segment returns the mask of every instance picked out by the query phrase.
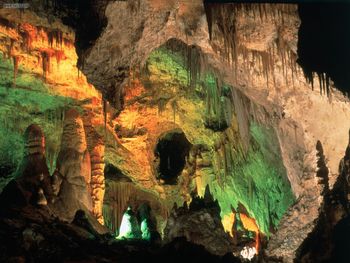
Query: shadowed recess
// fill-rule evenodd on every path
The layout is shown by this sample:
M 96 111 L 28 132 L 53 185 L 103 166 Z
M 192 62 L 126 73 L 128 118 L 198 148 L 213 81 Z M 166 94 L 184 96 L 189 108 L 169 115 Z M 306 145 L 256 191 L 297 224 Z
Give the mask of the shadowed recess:
M 340 90 L 344 92 L 349 92 L 350 86 L 350 77 L 349 73 L 350 63 L 350 23 L 349 18 L 350 8 L 350 4 L 345 2 L 314 4 L 299 4 L 298 8 L 301 21 L 298 38 L 298 62 L 302 67 L 307 78 L 312 83 L 313 75 L 318 76 L 321 88 L 321 92 L 329 92 L 329 78 L 334 81 L 335 86 Z
M 188 156 L 191 145 L 187 139 L 184 133 L 180 131 L 173 131 L 164 135 L 159 139 L 155 150 L 155 154 L 158 159 L 159 157 L 159 165 L 157 168 L 159 176 L 162 179 L 168 184 L 176 184 L 177 178 L 181 173 L 186 163 L 186 157 Z

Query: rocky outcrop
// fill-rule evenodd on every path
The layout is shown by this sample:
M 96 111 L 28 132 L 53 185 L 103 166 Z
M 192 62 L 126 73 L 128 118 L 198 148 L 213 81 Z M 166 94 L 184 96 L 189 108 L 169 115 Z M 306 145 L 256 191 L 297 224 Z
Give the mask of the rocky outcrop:
M 107 263 L 118 262 L 184 262 L 189 259 L 195 259 L 201 262 L 230 262 L 235 263 L 240 261 L 231 254 L 224 258 L 213 255 L 202 246 L 199 246 L 182 239 L 178 239 L 163 247 L 155 246 L 151 247 L 144 242 L 121 242 L 115 241 L 109 234 L 101 235 L 93 230 L 84 212 L 78 211 L 72 223 L 61 222 L 53 217 L 45 207 L 39 208 L 28 207 L 27 209 L 18 210 L 14 213 L 2 213 L 4 209 L 1 209 L 0 226 L 0 246 L 1 250 L 0 259 L 1 262 L 69 262 L 73 261 L 82 262 L 98 262 L 102 261 Z
M 164 242 L 168 243 L 174 239 L 180 237 L 185 237 L 187 241 L 202 245 L 210 252 L 217 255 L 224 255 L 233 251 L 233 241 L 227 232 L 225 232 L 221 222 L 220 213 L 220 209 L 216 201 L 215 203 L 207 190 L 204 198 L 194 198 L 188 208 L 186 202 L 183 207 L 174 208 L 169 217 L 165 231 Z
M 298 199 L 293 206 L 290 207 L 282 219 L 277 231 L 272 236 L 269 242 L 266 250 L 266 254 L 270 259 L 279 260 L 283 262 L 294 262 L 300 253 L 300 249 L 305 241 L 314 232 L 317 227 L 317 221 L 322 220 L 323 216 L 322 212 L 324 205 L 327 201 L 329 193 L 328 177 L 329 173 L 321 142 L 319 140 L 316 145 L 316 155 L 314 160 L 316 164 L 317 170 L 310 173 L 302 186 L 306 193 Z
M 91 189 L 90 185 L 91 181 L 91 164 L 90 155 L 87 148 L 85 133 L 83 122 L 78 112 L 74 109 L 70 109 L 65 113 L 65 117 L 63 129 L 61 148 L 57 161 L 57 173 L 54 175 L 57 176 L 57 185 L 54 187 L 58 189 L 57 200 L 55 204 L 55 210 L 61 218 L 71 221 L 73 219 L 75 212 L 79 209 L 90 211 L 92 211 Z
M 328 170 L 325 164 L 321 143 L 318 143 L 318 168 L 317 175 L 319 179 L 319 183 L 323 185 L 323 202 L 320 210 L 320 214 L 315 223 L 315 226 L 311 233 L 305 239 L 297 250 L 295 262 L 347 262 L 347 252 L 348 246 L 346 240 L 350 232 L 350 229 L 348 223 L 350 218 L 349 201 L 349 171 L 350 149 L 349 144 L 346 150 L 344 158 L 340 161 L 339 170 L 340 174 L 331 191 L 328 187 Z

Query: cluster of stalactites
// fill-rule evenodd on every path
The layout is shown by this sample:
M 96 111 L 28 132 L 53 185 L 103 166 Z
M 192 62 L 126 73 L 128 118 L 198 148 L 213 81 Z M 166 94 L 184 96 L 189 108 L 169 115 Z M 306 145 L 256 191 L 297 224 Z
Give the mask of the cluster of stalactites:
M 202 75 L 202 73 L 206 71 L 206 66 L 207 64 L 203 55 L 201 51 L 197 46 L 193 45 L 189 45 L 179 40 L 175 39 L 171 39 L 166 42 L 165 47 L 172 52 L 179 53 L 184 59 L 184 64 L 187 70 L 188 74 L 188 86 L 195 87 Z
M 42 68 L 44 78 L 46 78 L 48 73 L 51 71 L 50 65 L 52 56 L 56 58 L 57 66 L 59 66 L 60 62 L 66 58 L 63 48 L 63 42 L 67 47 L 72 45 L 71 41 L 63 36 L 63 32 L 58 29 L 51 29 L 43 27 L 37 27 L 27 23 L 16 24 L 4 19 L 0 19 L 0 26 L 4 27 L 8 30 L 15 30 L 19 38 L 13 38 L 9 36 L 9 42 L 7 56 L 8 59 L 12 58 L 14 67 L 14 86 L 16 81 L 16 77 L 18 72 L 18 66 L 22 59 L 21 55 L 16 54 L 15 45 L 18 41 L 18 45 L 23 52 L 35 55 L 37 57 L 38 63 Z M 33 42 L 39 40 L 43 43 L 47 42 L 48 48 L 33 49 Z
M 108 199 L 111 200 L 111 203 L 104 203 L 103 208 L 103 216 L 105 221 L 105 225 L 115 233 L 117 233 L 119 229 L 122 220 L 123 214 L 127 207 L 129 199 L 133 192 L 134 188 L 131 183 L 123 183 L 125 182 L 117 183 L 114 182 L 109 184 L 108 193 Z
M 205 8 L 208 24 L 209 36 L 211 40 L 217 39 L 223 43 L 224 50 L 220 50 L 214 45 L 213 47 L 216 52 L 220 52 L 224 57 L 234 68 L 236 77 L 237 77 L 238 61 L 240 55 L 243 60 L 243 67 L 248 67 L 248 69 L 259 67 L 266 80 L 267 86 L 271 78 L 275 84 L 275 74 L 274 76 L 275 65 L 274 56 L 279 56 L 281 60 L 283 75 L 287 86 L 290 85 L 294 86 L 294 80 L 300 73 L 297 64 L 297 55 L 288 45 L 283 39 L 279 30 L 278 35 L 275 42 L 271 45 L 267 51 L 248 50 L 245 46 L 240 43 L 242 36 L 237 36 L 236 29 L 236 19 L 238 15 L 248 16 L 264 21 L 268 20 L 276 24 L 280 29 L 285 22 L 285 14 L 290 14 L 297 11 L 295 5 L 287 4 L 259 4 L 237 3 L 224 5 L 220 4 L 206 3 Z M 330 95 L 330 79 L 328 75 L 324 73 L 316 73 L 319 80 L 320 93 Z M 304 76 L 313 88 L 314 84 L 314 72 L 304 72 Z M 213 24 L 217 25 L 219 32 L 213 30 Z M 254 63 L 249 63 L 251 61 Z
M 209 34 L 211 40 L 213 36 L 212 24 L 220 22 L 219 26 L 226 27 L 225 30 L 234 33 L 233 23 L 238 13 L 242 14 L 244 16 L 251 16 L 255 19 L 257 18 L 263 21 L 266 19 L 271 18 L 274 23 L 284 24 L 284 13 L 289 13 L 297 11 L 295 5 L 287 4 L 262 4 L 240 3 L 223 4 L 213 3 L 205 3 L 204 5 L 207 18 Z
M 323 94 L 327 95 L 328 97 L 331 96 L 331 87 L 330 85 L 331 81 L 330 77 L 327 73 L 321 72 L 315 72 L 304 70 L 304 74 L 308 82 L 311 84 L 313 90 L 314 88 L 314 78 L 317 76 L 319 83 L 320 93 Z

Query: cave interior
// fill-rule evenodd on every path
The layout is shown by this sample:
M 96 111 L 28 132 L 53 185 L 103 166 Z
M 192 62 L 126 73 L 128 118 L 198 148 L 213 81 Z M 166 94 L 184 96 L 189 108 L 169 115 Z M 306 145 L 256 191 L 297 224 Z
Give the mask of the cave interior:
M 27 1 L 4 0 L 0 4 L 0 262 L 178 262 L 182 260 L 197 262 L 348 262 L 350 226 L 350 121 L 350 23 L 349 19 L 350 5 L 347 1 L 267 1 L 254 3 L 250 1 L 187 0 L 65 0 Z

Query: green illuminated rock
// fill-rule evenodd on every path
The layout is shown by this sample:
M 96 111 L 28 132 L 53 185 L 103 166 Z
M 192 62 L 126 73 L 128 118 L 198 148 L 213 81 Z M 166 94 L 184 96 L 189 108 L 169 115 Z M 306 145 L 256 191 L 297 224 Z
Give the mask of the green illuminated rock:
M 119 231 L 118 239 L 126 238 L 127 239 L 137 239 L 141 238 L 142 234 L 136 217 L 130 207 L 129 206 L 123 216 L 121 224 Z
M 23 140 L 22 135 L 25 129 L 31 124 L 37 124 L 41 127 L 46 136 L 46 149 L 47 163 L 51 174 L 54 170 L 61 139 L 63 115 L 65 107 L 75 105 L 77 102 L 70 98 L 55 95 L 50 93 L 50 86 L 42 81 L 42 79 L 26 71 L 21 66 L 16 80 L 16 86 L 13 88 L 13 65 L 11 61 L 4 59 L 0 55 L 0 71 L 5 74 L 0 74 L 0 135 L 2 139 L 0 142 L 0 176 L 12 177 L 17 167 L 23 156 Z M 0 181 L 0 192 L 2 188 Z
M 203 131 L 194 139 L 215 149 L 209 150 L 208 154 L 212 156 L 211 161 L 212 166 L 204 167 L 200 170 L 203 190 L 207 183 L 213 196 L 218 201 L 221 209 L 221 217 L 231 214 L 232 208 L 237 209 L 238 203 L 242 203 L 247 209 L 249 215 L 255 219 L 261 231 L 268 236 L 271 230 L 277 226 L 282 216 L 289 206 L 293 203 L 294 199 L 280 152 L 278 139 L 273 128 L 262 124 L 255 123 L 249 119 L 245 120 L 249 123 L 246 130 L 238 126 L 237 121 L 248 117 L 233 112 L 235 107 L 245 107 L 245 105 L 233 105 L 238 101 L 233 99 L 233 87 L 220 83 L 220 79 L 211 71 L 202 72 L 194 88 L 189 85 L 189 72 L 183 52 L 171 50 L 165 45 L 152 52 L 147 62 L 148 74 L 148 80 L 159 87 L 165 92 L 169 92 L 169 87 L 176 89 L 175 95 L 178 99 L 181 96 L 193 102 L 202 101 L 197 107 L 202 107 L 202 116 L 205 127 L 216 132 L 211 134 L 203 128 L 187 128 L 187 132 L 191 132 L 196 129 Z M 186 111 L 186 105 L 182 103 L 182 110 Z M 242 146 L 248 141 L 246 148 Z M 219 142 L 219 149 L 215 146 Z

